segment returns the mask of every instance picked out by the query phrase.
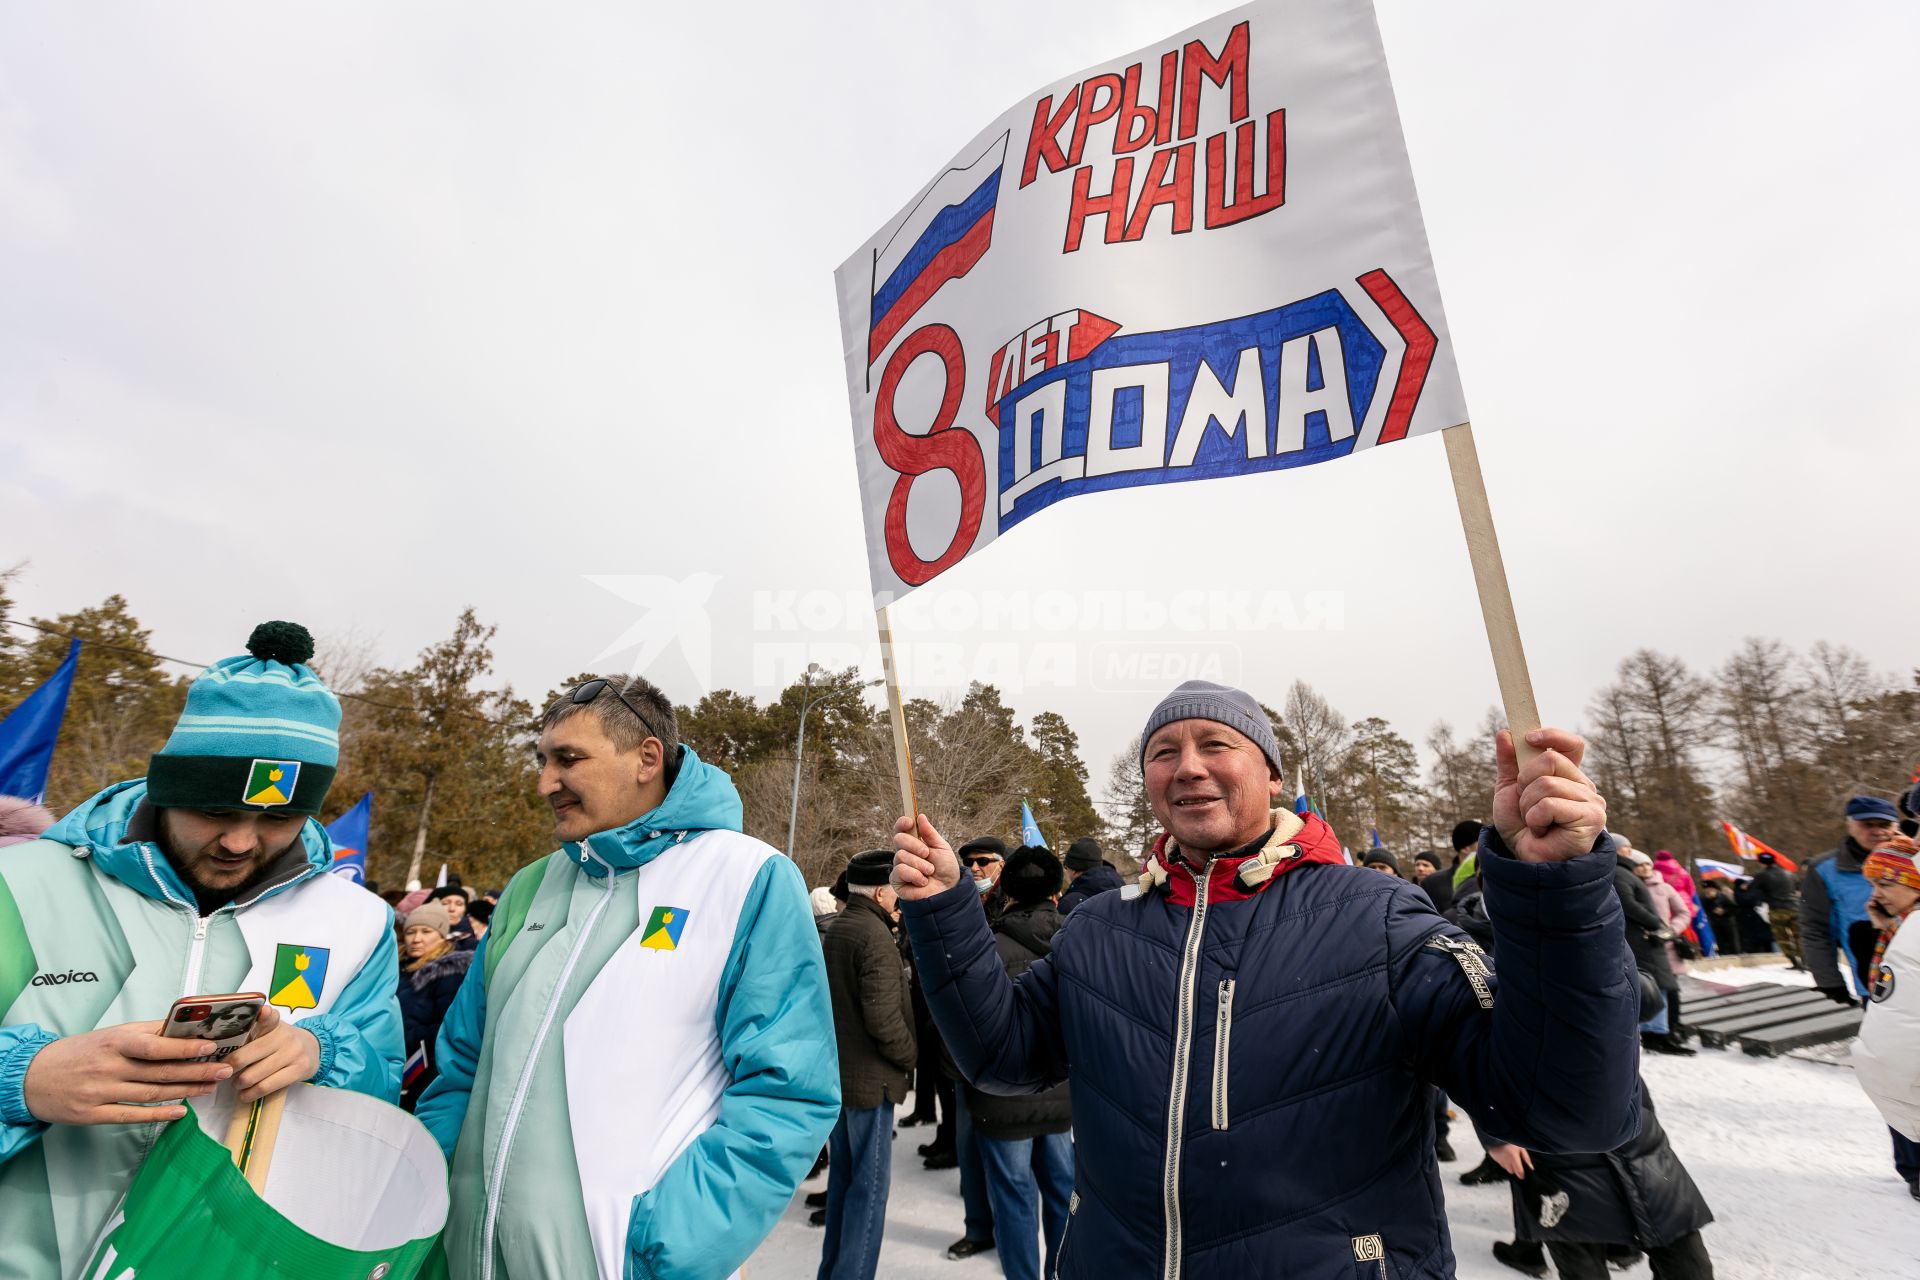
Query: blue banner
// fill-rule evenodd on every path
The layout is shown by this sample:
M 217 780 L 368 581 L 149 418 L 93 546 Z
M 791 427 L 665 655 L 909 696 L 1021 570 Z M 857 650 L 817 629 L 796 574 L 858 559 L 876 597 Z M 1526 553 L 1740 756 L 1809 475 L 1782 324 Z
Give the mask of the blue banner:
M 1023 845 L 1036 848 L 1046 848 L 1047 844 L 1035 821 L 1027 802 L 1023 800 L 1021 806 L 1021 837 Z
M 372 792 L 363 795 L 353 807 L 325 828 L 334 849 L 334 859 L 329 871 L 365 885 L 366 850 L 369 838 Z
M 25 798 L 37 804 L 44 801 L 49 772 L 77 666 L 81 642 L 73 638 L 63 661 L 50 677 L 0 722 L 0 793 Z

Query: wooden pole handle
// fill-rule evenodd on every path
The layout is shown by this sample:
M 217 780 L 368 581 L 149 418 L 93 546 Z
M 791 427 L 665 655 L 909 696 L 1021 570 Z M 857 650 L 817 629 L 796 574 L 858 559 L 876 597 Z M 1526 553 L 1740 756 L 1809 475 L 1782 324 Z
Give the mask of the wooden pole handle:
M 905 817 L 917 820 L 919 812 L 904 705 L 895 657 L 888 608 L 882 605 L 876 612 L 882 662 L 888 698 L 898 780 Z
M 1464 423 L 1442 431 L 1453 484 L 1480 601 L 1499 688 L 1518 759 L 1523 764 L 1539 752 L 1524 741 L 1524 735 L 1541 725 L 1470 423 Z
M 232 1154 L 235 1164 L 255 1193 L 263 1196 L 287 1099 L 287 1091 L 282 1089 L 250 1104 L 236 1104 L 229 1123 L 225 1145 Z

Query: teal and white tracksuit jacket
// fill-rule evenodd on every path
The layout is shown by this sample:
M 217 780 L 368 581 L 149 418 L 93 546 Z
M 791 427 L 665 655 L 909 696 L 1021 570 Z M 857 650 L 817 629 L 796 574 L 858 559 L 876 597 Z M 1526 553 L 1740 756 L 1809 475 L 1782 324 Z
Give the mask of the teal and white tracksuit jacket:
M 356 1090 L 397 1101 L 403 1041 L 397 999 L 397 958 L 389 908 L 360 887 L 326 872 L 332 852 L 322 827 L 309 819 L 300 840 L 257 890 L 205 917 L 152 838 L 155 811 L 145 804 L 145 782 L 118 783 L 79 807 L 37 841 L 0 850 L 0 1280 L 53 1280 L 76 1272 L 160 1131 L 158 1125 L 49 1126 L 34 1119 L 24 1104 L 24 1080 L 33 1055 L 56 1038 L 121 1023 L 162 1019 L 175 999 L 188 995 L 260 990 L 320 1043 L 320 1066 L 313 1083 Z M 297 973 L 299 985 L 275 979 Z
M 729 778 L 688 751 L 664 803 L 632 824 L 564 847 L 514 876 L 440 1033 L 435 1057 L 440 1073 L 416 1113 L 453 1157 L 446 1250 L 452 1280 L 539 1280 L 546 1277 L 657 1280 L 719 1280 L 734 1273 L 770 1231 L 838 1118 L 838 1058 L 821 948 L 801 875 L 779 851 L 740 833 L 741 804 Z

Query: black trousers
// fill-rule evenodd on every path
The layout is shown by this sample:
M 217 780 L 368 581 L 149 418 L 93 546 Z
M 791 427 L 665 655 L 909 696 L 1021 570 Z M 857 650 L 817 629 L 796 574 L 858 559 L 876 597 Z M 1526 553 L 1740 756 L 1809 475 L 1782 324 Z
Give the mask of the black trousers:
M 1713 1269 L 1700 1232 L 1694 1231 L 1666 1245 L 1645 1250 L 1654 1280 L 1712 1280 Z M 1546 1246 L 1561 1280 L 1610 1280 L 1607 1245 L 1601 1244 L 1571 1244 L 1552 1242 Z
M 1920 1178 L 1920 1143 L 1909 1139 L 1897 1131 L 1890 1128 L 1896 1170 L 1902 1178 L 1910 1184 Z

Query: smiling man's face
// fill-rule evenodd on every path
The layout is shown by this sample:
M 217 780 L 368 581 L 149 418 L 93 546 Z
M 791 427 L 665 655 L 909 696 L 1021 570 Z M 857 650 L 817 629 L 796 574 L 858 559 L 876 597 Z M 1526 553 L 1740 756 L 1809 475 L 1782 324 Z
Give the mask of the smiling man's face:
M 1283 785 L 1256 744 L 1232 728 L 1214 721 L 1187 719 L 1165 724 L 1150 737 L 1145 753 L 1144 776 L 1150 805 L 1159 821 L 1187 854 L 1206 855 L 1230 851 L 1253 841 L 1271 827 L 1271 808 Z
M 582 712 L 566 716 L 542 733 L 536 749 L 540 794 L 553 809 L 555 838 L 563 842 L 577 842 L 594 833 L 624 826 L 653 809 L 664 794 L 660 764 L 662 753 L 660 740 L 649 738 L 633 750 L 622 752 L 604 731 L 597 716 Z

